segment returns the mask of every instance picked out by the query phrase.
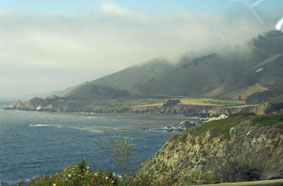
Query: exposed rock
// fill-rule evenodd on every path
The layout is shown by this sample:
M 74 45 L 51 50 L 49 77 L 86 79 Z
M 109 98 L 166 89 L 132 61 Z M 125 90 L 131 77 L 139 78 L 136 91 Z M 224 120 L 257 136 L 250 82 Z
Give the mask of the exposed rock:
M 233 159 L 244 163 L 247 161 L 256 168 L 261 167 L 259 175 L 260 179 L 267 179 L 274 176 L 279 177 L 283 177 L 283 124 L 279 121 L 272 121 L 278 124 L 271 123 L 262 125 L 252 125 L 252 118 L 258 116 L 243 116 L 238 119 L 230 119 L 222 121 L 220 120 L 213 123 L 205 123 L 181 133 L 173 136 L 166 143 L 153 157 L 142 164 L 139 173 L 150 175 L 160 181 L 164 181 L 171 185 L 184 185 L 188 184 L 187 180 L 201 173 L 207 175 L 210 171 L 217 175 L 217 170 L 222 170 L 223 176 L 226 174 L 231 174 L 233 180 L 241 179 L 229 171 L 229 162 Z M 219 124 L 223 125 L 220 133 L 215 126 Z M 231 122 L 236 124 L 232 127 L 225 126 L 231 126 Z M 206 128 L 206 132 L 202 130 Z M 226 136 L 230 133 L 230 137 Z
M 49 111 L 55 111 L 54 107 L 50 104 L 44 108 L 44 110 Z
M 184 130 L 189 128 L 197 126 L 196 125 L 196 124 L 188 120 L 184 120 L 186 121 L 182 121 L 179 126 L 179 128 L 183 129 Z
M 37 106 L 36 109 L 36 111 L 42 111 L 43 108 L 41 106 Z
M 53 100 L 58 99 L 61 97 L 54 95 L 50 96 L 45 99 L 49 100 Z
M 225 119 L 229 116 L 227 116 L 223 114 L 222 114 L 218 117 L 213 117 L 208 119 L 207 122 L 209 122 L 219 120 Z
M 249 136 L 252 132 L 252 130 L 248 131 L 246 135 Z
M 233 128 L 230 128 L 229 134 L 231 135 L 229 136 L 236 135 L 237 135 L 237 129 L 235 127 L 231 127 Z

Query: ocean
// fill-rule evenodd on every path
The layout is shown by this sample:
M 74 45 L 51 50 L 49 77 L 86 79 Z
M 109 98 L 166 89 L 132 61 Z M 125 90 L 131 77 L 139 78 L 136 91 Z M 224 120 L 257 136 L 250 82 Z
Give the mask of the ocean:
M 27 183 L 35 179 L 40 176 L 52 175 L 70 165 L 74 165 L 84 159 L 89 163 L 91 169 L 111 170 L 111 171 L 120 174 L 110 155 L 102 151 L 95 143 L 95 139 L 103 142 L 107 139 L 106 135 L 117 135 L 121 134 L 133 139 L 137 152 L 133 169 L 138 170 L 140 163 L 153 156 L 156 151 L 161 148 L 168 139 L 176 133 L 168 132 L 164 129 L 169 126 L 176 127 L 185 117 L 181 115 L 119 114 L 69 113 L 52 113 L 21 111 L 8 111 L 0 109 L 0 177 L 2 186 L 10 185 L 9 183 L 15 184 L 20 182 Z

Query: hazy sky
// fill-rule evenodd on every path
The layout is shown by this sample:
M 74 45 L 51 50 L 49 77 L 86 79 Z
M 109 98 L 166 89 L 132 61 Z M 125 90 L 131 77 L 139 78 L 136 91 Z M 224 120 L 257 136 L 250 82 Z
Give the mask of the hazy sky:
M 206 52 L 231 48 L 267 30 L 275 29 L 275 25 L 283 16 L 283 0 L 277 0 L 111 0 L 107 1 L 101 0 L 10 0 L 0 1 L 0 86 L 1 84 L 0 99 L 7 98 L 19 98 L 25 95 L 56 91 L 115 72 L 131 65 L 138 64 L 157 57 L 165 57 L 172 61 L 176 61 L 184 53 Z

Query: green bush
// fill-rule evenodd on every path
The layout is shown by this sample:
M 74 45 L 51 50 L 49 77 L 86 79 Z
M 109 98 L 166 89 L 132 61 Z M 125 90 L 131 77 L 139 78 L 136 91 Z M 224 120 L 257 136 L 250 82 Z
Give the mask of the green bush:
M 266 166 L 265 161 L 268 156 L 268 152 L 258 152 L 252 147 L 247 149 L 241 147 L 242 143 L 240 142 L 237 144 L 229 145 L 225 151 L 223 157 L 216 157 L 210 161 L 209 167 L 211 168 L 217 180 L 223 182 L 231 182 L 248 181 L 252 181 L 261 180 Z
M 90 169 L 84 159 L 83 161 L 73 167 L 69 166 L 62 171 L 54 175 L 50 176 L 41 177 L 27 185 L 30 186 L 164 186 L 167 184 L 162 184 L 153 180 L 150 176 L 144 175 L 135 175 L 131 177 L 115 177 L 110 170 L 105 172 L 98 170 L 94 171 Z
M 236 158 L 232 158 L 224 164 L 221 168 L 221 169 L 215 172 L 216 176 L 220 181 L 225 182 L 229 182 L 248 181 L 253 181 L 260 180 L 263 172 L 263 167 L 260 162 L 254 161 L 249 161 L 244 159 Z
M 256 126 L 270 126 L 280 123 L 278 122 L 283 122 L 283 114 L 276 114 L 272 115 L 266 115 L 258 116 L 252 119 L 252 121 L 251 125 Z
M 110 171 L 106 172 L 99 171 L 99 170 L 95 171 L 91 171 L 84 159 L 82 162 L 78 164 L 73 167 L 69 166 L 62 171 L 58 173 L 55 175 L 47 177 L 42 177 L 35 181 L 29 184 L 29 186 L 82 186 L 97 185 L 110 186 L 114 186 L 118 185 L 118 178 L 115 178 L 111 172 Z
M 184 180 L 184 185 L 188 186 L 189 185 L 196 185 L 196 184 L 198 185 L 202 183 L 204 181 L 211 184 L 215 183 L 216 179 L 214 173 L 215 172 L 209 171 L 201 171 L 203 172 L 198 172 L 191 174 L 193 175 L 187 176 Z
M 283 102 L 278 102 L 280 103 L 271 103 L 265 111 L 266 114 L 270 114 L 274 112 L 279 111 L 282 109 L 283 109 Z
M 167 102 L 163 104 L 163 107 L 166 107 L 175 106 L 180 103 L 180 100 L 176 99 L 170 99 L 166 101 Z
M 238 113 L 232 114 L 230 117 L 229 115 L 229 119 L 239 119 L 240 117 L 240 119 L 244 117 L 249 117 L 256 116 L 256 114 L 255 113 L 247 112 L 240 112 Z

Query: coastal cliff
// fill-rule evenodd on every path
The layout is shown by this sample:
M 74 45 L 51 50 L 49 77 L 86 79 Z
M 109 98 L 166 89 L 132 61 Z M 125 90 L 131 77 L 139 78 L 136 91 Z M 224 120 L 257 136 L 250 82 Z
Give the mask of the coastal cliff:
M 242 105 L 228 106 L 212 104 L 194 103 L 194 98 L 192 103 L 181 103 L 176 105 L 170 106 L 166 106 L 162 103 L 167 100 L 160 100 L 142 100 L 140 105 L 137 106 L 136 104 L 139 100 L 116 101 L 108 100 L 104 100 L 103 102 L 91 103 L 87 103 L 79 101 L 69 100 L 63 97 L 52 96 L 45 99 L 39 98 L 34 98 L 29 101 L 24 102 L 18 101 L 14 104 L 6 106 L 5 110 L 17 110 L 36 111 L 59 112 L 82 112 L 105 113 L 133 113 L 166 114 L 182 114 L 186 116 L 209 117 L 218 116 L 222 114 L 229 115 L 237 113 L 246 112 L 252 112 L 258 114 L 263 114 L 268 106 L 263 104 L 261 105 Z M 148 104 L 143 102 L 150 102 Z
M 223 182 L 246 181 L 282 178 L 283 174 L 283 115 L 258 116 L 246 113 L 233 115 L 226 119 L 205 123 L 199 126 L 187 130 L 170 138 L 166 143 L 153 157 L 142 164 L 139 173 L 153 176 L 156 180 L 168 183 L 170 185 L 182 185 L 191 184 L 202 180 L 202 183 L 211 183 L 219 181 Z

